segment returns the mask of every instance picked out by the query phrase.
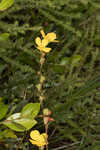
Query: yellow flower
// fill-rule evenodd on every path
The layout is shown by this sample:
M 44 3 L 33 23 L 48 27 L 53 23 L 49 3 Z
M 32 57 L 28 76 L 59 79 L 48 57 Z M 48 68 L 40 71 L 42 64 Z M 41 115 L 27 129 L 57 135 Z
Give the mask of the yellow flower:
M 47 145 L 47 137 L 48 137 L 46 133 L 44 133 L 40 134 L 38 130 L 35 130 L 31 132 L 30 135 L 31 139 L 29 139 L 30 141 L 33 145 L 38 145 L 36 146 L 41 147 Z
M 49 42 L 47 43 L 52 42 L 57 42 L 59 41 L 55 40 L 56 38 L 56 34 L 52 32 L 47 34 L 46 36 L 43 30 L 39 31 L 41 32 L 43 38 L 47 40 Z
M 39 49 L 39 50 L 44 52 L 47 53 L 51 51 L 51 48 L 46 47 L 48 44 L 48 40 L 45 39 L 41 40 L 40 37 L 37 37 L 35 40 L 35 41 L 37 45 L 37 49 Z
M 42 41 L 40 38 L 41 37 L 37 37 L 35 40 L 35 41 L 37 45 L 37 49 L 38 49 L 43 52 L 47 53 L 51 51 L 51 48 L 47 47 L 46 46 L 51 42 L 57 42 L 59 41 L 55 40 L 56 38 L 56 34 L 52 32 L 47 34 L 46 36 L 43 30 L 39 31 L 41 32 L 43 39 Z

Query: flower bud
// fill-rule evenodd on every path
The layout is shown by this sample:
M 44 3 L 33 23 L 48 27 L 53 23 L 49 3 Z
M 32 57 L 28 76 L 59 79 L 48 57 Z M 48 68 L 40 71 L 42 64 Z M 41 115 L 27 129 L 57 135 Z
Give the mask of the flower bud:
M 51 110 L 50 110 L 47 108 L 46 107 L 43 111 L 43 114 L 46 116 L 50 116 L 52 114 Z

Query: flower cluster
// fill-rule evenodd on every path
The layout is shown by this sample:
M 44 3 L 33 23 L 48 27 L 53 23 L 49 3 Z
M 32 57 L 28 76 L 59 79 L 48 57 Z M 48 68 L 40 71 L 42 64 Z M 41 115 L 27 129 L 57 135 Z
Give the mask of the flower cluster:
M 35 41 L 37 45 L 37 49 L 38 49 L 43 52 L 47 53 L 51 51 L 51 48 L 47 47 L 47 45 L 51 42 L 58 42 L 56 39 L 56 34 L 52 32 L 47 34 L 46 36 L 43 30 L 40 31 L 43 38 L 42 41 L 40 37 L 37 37 L 35 40 Z

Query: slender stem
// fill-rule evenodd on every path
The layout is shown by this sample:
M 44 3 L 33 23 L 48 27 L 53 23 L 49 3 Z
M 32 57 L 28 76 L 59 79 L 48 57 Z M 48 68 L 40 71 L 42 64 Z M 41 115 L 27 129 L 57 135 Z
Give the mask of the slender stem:
M 40 82 L 40 92 L 39 90 L 40 95 L 42 98 L 42 100 L 40 100 L 42 112 L 43 116 L 43 120 L 44 120 L 44 116 L 45 117 L 43 112 L 44 108 L 44 100 L 45 98 L 43 94 L 43 82 Z M 39 75 L 41 79 L 42 76 L 42 71 L 43 65 L 45 61 L 45 53 L 42 52 L 41 55 L 40 66 L 40 70 Z M 45 133 L 48 134 L 48 124 L 44 124 L 45 129 Z M 48 144 L 46 146 L 46 150 L 48 150 Z M 47 141 L 46 142 L 48 143 L 48 141 L 46 138 Z

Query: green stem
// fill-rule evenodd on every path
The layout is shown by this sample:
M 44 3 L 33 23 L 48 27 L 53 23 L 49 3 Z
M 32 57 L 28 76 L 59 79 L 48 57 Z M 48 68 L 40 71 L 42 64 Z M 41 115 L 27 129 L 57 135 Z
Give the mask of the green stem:
M 45 100 L 45 97 L 43 93 L 43 84 L 44 82 L 40 82 L 40 91 L 39 91 L 39 94 L 40 94 L 40 104 L 41 104 L 42 114 L 43 114 L 43 121 L 45 116 L 44 116 L 43 110 L 44 110 L 44 100 Z M 40 72 L 39 72 L 39 76 L 41 80 L 41 77 L 42 77 L 42 69 L 43 69 L 43 65 L 45 61 L 45 53 L 43 52 L 41 53 L 41 60 L 40 60 Z M 44 127 L 45 127 L 45 133 L 48 134 L 48 125 L 47 124 L 44 124 Z M 48 145 L 46 145 L 46 150 L 48 150 Z M 41 149 L 41 147 L 38 149 L 43 150 L 43 149 Z M 41 100 L 41 97 L 42 97 L 42 100 Z M 48 140 L 46 142 L 48 143 Z M 42 148 L 43 148 L 43 147 Z

